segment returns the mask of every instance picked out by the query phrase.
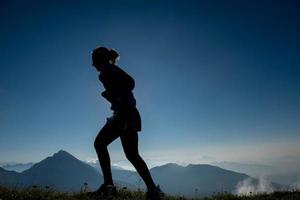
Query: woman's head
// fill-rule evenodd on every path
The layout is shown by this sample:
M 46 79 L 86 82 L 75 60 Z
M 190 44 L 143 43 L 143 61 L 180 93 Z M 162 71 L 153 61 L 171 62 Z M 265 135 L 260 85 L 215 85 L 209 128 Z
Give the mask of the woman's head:
M 115 64 L 116 61 L 119 57 L 119 55 L 115 50 L 106 48 L 107 47 L 97 47 L 93 50 L 92 55 L 93 66 L 95 66 L 98 71 L 101 71 L 101 68 L 103 64 Z

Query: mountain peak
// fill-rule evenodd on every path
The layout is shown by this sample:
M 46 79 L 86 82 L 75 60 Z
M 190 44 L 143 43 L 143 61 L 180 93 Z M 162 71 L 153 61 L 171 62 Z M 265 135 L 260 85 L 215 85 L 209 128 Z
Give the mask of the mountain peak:
M 94 189 L 99 185 L 101 181 L 101 177 L 99 173 L 93 168 L 85 163 L 84 163 L 66 151 L 64 150 L 59 150 L 59 151 L 37 163 L 29 169 L 22 172 L 20 176 L 22 178 L 22 182 L 26 185 L 53 185 L 53 187 L 59 190 L 64 190 L 69 191 L 76 190 L 80 189 L 83 183 L 88 182 L 90 187 Z
M 185 167 L 189 168 L 198 167 L 217 167 L 212 165 L 206 164 L 189 164 Z
M 182 167 L 182 166 L 176 163 L 167 163 L 167 164 L 160 166 L 163 167 Z
M 53 156 L 72 156 L 73 157 L 71 154 L 66 151 L 61 149 L 62 150 L 60 150 L 56 153 L 53 154 Z
M 167 170 L 174 169 L 178 169 L 183 168 L 183 167 L 175 163 L 169 163 L 159 166 L 154 167 L 150 170 L 158 170 L 163 169 Z

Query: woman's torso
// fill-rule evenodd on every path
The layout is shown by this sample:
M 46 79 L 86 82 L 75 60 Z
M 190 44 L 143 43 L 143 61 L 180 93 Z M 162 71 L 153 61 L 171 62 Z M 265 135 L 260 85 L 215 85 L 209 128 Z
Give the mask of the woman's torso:
M 99 79 L 102 83 L 105 89 L 104 94 L 105 92 L 105 97 L 111 104 L 111 109 L 115 111 L 125 110 L 136 107 L 136 101 L 134 97 L 133 90 L 135 86 L 135 83 L 133 78 L 124 71 L 117 66 L 111 64 L 107 64 L 104 67 L 103 73 L 99 74 Z

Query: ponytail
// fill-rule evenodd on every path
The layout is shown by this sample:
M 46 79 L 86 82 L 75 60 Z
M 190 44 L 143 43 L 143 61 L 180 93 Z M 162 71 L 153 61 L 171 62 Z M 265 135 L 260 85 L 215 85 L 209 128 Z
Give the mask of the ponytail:
M 119 58 L 119 54 L 113 49 L 109 49 L 105 47 L 100 47 L 102 46 L 95 48 L 92 53 L 92 58 L 93 60 L 99 62 L 97 63 L 101 63 L 105 64 L 111 62 L 115 63 L 115 61 Z
M 115 61 L 119 59 L 119 54 L 117 53 L 118 52 L 113 49 L 110 49 L 109 52 L 109 60 L 113 62 L 113 63 L 117 62 Z

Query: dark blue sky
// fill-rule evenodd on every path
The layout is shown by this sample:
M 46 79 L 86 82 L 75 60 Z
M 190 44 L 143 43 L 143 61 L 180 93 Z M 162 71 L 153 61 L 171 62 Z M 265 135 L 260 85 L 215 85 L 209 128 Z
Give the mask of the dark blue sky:
M 1 1 L 0 12 L 0 154 L 0 161 L 36 161 L 63 148 L 83 159 L 91 159 L 97 157 L 93 147 L 93 140 L 107 117 L 111 115 L 108 103 L 99 95 L 103 89 L 91 64 L 90 52 L 98 44 L 117 49 L 121 56 L 118 65 L 134 77 L 136 83 L 135 94 L 143 122 L 143 129 L 140 136 L 140 150 L 145 157 L 155 163 L 171 161 L 182 162 L 206 162 L 200 159 L 209 157 L 216 160 L 232 160 L 241 158 L 258 161 L 259 157 L 243 154 L 245 146 L 256 149 L 277 144 L 289 146 L 300 144 L 300 46 L 300 3 L 295 1 L 151 1 L 26 1 Z M 123 159 L 120 142 L 116 142 L 109 147 L 116 161 Z M 229 153 L 231 147 L 240 148 L 240 157 Z M 286 150 L 282 156 L 293 156 L 295 152 Z M 181 154 L 190 154 L 188 159 Z

